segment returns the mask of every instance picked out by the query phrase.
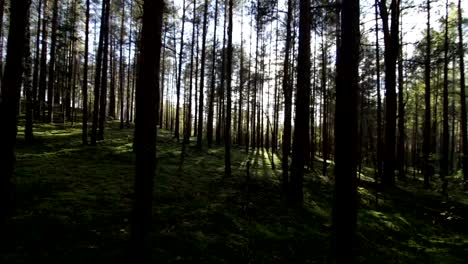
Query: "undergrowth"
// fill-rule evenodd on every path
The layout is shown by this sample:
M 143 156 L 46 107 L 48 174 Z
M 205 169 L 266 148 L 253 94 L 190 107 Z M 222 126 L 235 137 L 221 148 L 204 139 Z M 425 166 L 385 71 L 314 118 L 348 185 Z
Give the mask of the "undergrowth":
M 310 169 L 305 178 L 305 204 L 302 210 L 289 208 L 282 197 L 279 181 L 281 175 L 280 158 L 264 150 L 250 151 L 248 155 L 244 149 L 235 146 L 232 151 L 233 176 L 224 178 L 224 149 L 221 145 L 199 151 L 192 142 L 188 147 L 181 167 L 181 145 L 171 137 L 170 131 L 158 131 L 157 160 L 158 164 L 154 195 L 154 219 L 150 236 L 154 263 L 325 263 L 330 253 L 331 214 L 333 186 L 333 179 L 322 176 Z M 105 133 L 106 139 L 94 147 L 81 145 L 81 130 L 79 126 L 40 124 L 34 127 L 35 142 L 28 146 L 23 140 L 23 127 L 19 128 L 17 150 L 17 214 L 3 229 L 0 239 L 0 263 L 120 263 L 127 253 L 134 177 L 133 129 L 118 129 L 118 123 L 110 123 Z M 424 191 L 418 181 L 407 181 L 394 190 L 381 192 L 372 181 L 372 175 L 364 169 L 359 189 L 360 203 L 357 238 L 354 248 L 361 263 L 462 263 L 467 255 L 468 234 L 466 224 L 468 209 L 466 194 L 454 187 L 452 196 L 447 200 L 435 191 Z M 247 177 L 248 162 L 252 166 Z

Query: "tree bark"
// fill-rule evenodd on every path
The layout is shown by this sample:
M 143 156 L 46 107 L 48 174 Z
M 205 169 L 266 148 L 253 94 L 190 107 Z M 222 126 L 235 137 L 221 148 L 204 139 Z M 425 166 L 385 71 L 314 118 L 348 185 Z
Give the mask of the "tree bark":
M 288 189 L 289 181 L 289 156 L 291 148 L 291 129 L 292 107 L 292 87 L 290 82 L 289 69 L 290 62 L 291 32 L 291 27 L 293 12 L 293 5 L 292 0 L 288 0 L 287 5 L 286 34 L 285 53 L 283 67 L 283 76 L 282 85 L 284 96 L 284 123 L 282 145 L 282 188 L 284 193 L 287 193 Z
M 431 102 L 431 63 L 430 59 L 431 47 L 430 21 L 430 0 L 427 0 L 427 34 L 426 38 L 425 73 L 425 112 L 423 136 L 423 145 L 422 149 L 423 155 L 424 181 L 425 189 L 430 187 L 429 179 L 432 173 L 430 161 L 431 147 Z
M 310 0 L 300 0 L 299 31 L 298 66 L 298 77 L 296 99 L 296 111 L 294 135 L 291 170 L 291 178 L 289 196 L 292 203 L 296 205 L 302 206 L 303 200 L 303 178 L 305 159 L 308 149 L 309 120 L 310 82 L 310 72 L 311 68 L 310 55 Z
M 186 9 L 185 4 L 185 0 L 183 0 L 182 5 L 183 6 L 182 25 L 180 39 L 179 63 L 178 66 L 178 74 L 176 92 L 176 116 L 175 127 L 174 136 L 179 142 L 180 134 L 179 130 L 180 124 L 180 93 L 182 76 L 183 52 L 184 40 L 185 18 Z
M 89 45 L 89 31 L 90 9 L 90 0 L 86 0 L 85 28 L 85 45 L 84 58 L 83 81 L 83 85 L 82 89 L 83 101 L 82 125 L 82 144 L 87 146 L 88 142 L 87 138 L 88 134 L 88 67 Z
M 25 138 L 25 142 L 32 143 L 33 139 L 33 109 L 32 86 L 32 62 L 30 42 L 31 35 L 30 30 L 30 23 L 29 19 L 26 19 L 25 35 L 24 58 L 24 67 L 23 65 L 24 73 L 23 86 L 24 92 L 26 96 L 26 112 L 25 133 L 24 131 Z M 27 15 L 30 16 L 30 10 L 28 9 Z
M 143 4 L 143 25 L 141 37 L 139 67 L 136 89 L 136 110 L 138 118 L 135 129 L 136 170 L 135 187 L 135 196 L 131 229 L 131 244 L 134 251 L 133 260 L 141 261 L 146 260 L 150 257 L 150 248 L 145 241 L 150 228 L 152 212 L 153 189 L 156 166 L 156 156 L 157 116 L 158 116 L 157 105 L 158 99 L 161 40 L 162 18 L 164 7 L 164 1 L 160 0 L 145 0 Z
M 383 176 L 382 182 L 385 186 L 390 187 L 394 186 L 395 176 L 395 157 L 396 137 L 395 133 L 396 123 L 397 98 L 396 97 L 396 66 L 399 48 L 399 28 L 400 0 L 392 0 L 390 6 L 390 12 L 391 20 L 389 26 L 389 16 L 386 3 L 386 0 L 382 0 L 379 4 L 383 27 L 385 51 L 384 53 L 385 69 L 386 104 L 386 110 L 385 117 L 386 121 L 385 128 L 385 144 Z
M 44 0 L 43 15 L 42 30 L 41 57 L 40 61 L 39 84 L 39 96 L 38 100 L 39 108 L 39 113 L 42 114 L 42 120 L 44 121 L 46 120 L 45 113 L 45 97 L 47 82 L 47 49 L 48 44 L 47 40 L 48 36 L 47 26 L 48 22 L 48 15 L 47 6 L 49 0 Z
M 458 31 L 458 50 L 460 74 L 460 80 L 461 114 L 461 125 L 462 137 L 463 165 L 463 169 L 465 188 L 468 183 L 468 138 L 467 123 L 466 102 L 465 81 L 464 52 L 463 39 L 462 20 L 463 22 L 462 13 L 462 9 L 461 0 L 458 0 L 458 26 L 457 24 Z
M 110 7 L 110 0 L 106 0 L 106 8 L 105 12 L 106 12 L 105 16 L 103 33 L 104 35 L 102 67 L 100 97 L 99 96 L 100 101 L 99 114 L 99 123 L 98 140 L 104 140 L 104 130 L 106 118 L 107 93 L 108 74 L 108 70 L 109 36 L 109 29 Z
M 0 169 L 0 223 L 4 223 L 15 211 L 15 184 L 16 180 L 14 176 L 16 159 L 16 141 L 17 129 L 18 109 L 23 70 L 23 65 L 24 49 L 18 47 L 24 47 L 26 40 L 24 33 L 28 24 L 27 20 L 29 19 L 28 12 L 31 2 L 30 0 L 17 0 L 11 1 L 10 14 L 10 26 L 8 36 L 7 51 L 4 75 L 2 82 L 2 91 L 0 103 L 0 121 L 2 125 L 0 132 Z
M 103 0 L 102 5 L 101 22 L 99 38 L 97 53 L 96 58 L 95 76 L 94 83 L 94 101 L 93 118 L 91 136 L 91 145 L 96 145 L 97 137 L 97 133 L 99 118 L 99 110 L 101 82 L 101 76 L 102 68 L 104 37 L 105 31 L 106 9 L 106 4 L 107 0 Z
M 56 49 L 57 43 L 57 38 L 58 16 L 58 0 L 54 0 L 53 7 L 52 27 L 51 30 L 51 41 L 50 54 L 48 84 L 48 91 L 47 95 L 48 99 L 48 113 L 47 120 L 49 123 L 53 122 L 53 116 L 54 96 L 55 74 Z
M 225 141 L 225 177 L 231 177 L 231 102 L 231 92 L 232 71 L 233 41 L 233 5 L 233 0 L 229 0 L 229 7 L 224 11 L 228 12 L 228 35 L 226 67 L 226 92 L 227 100 L 226 111 L 225 134 L 224 143 Z
M 357 118 L 358 108 L 357 98 L 359 90 L 359 76 L 358 72 L 360 47 L 359 8 L 359 0 L 342 1 L 341 22 L 341 40 L 343 44 L 340 45 L 337 60 L 337 75 L 335 123 L 335 184 L 334 199 L 333 222 L 333 251 L 336 258 L 336 263 L 350 263 L 354 262 L 354 258 L 352 250 L 357 219 L 357 183 L 356 174 L 358 127 Z
M 200 85 L 199 90 L 198 123 L 197 130 L 198 128 L 197 139 L 197 147 L 201 149 L 202 148 L 203 128 L 204 93 L 204 83 L 206 52 L 206 38 L 207 34 L 208 14 L 208 0 L 205 0 L 204 7 L 203 29 L 202 46 L 201 62 Z
M 218 0 L 215 0 L 214 26 L 213 33 L 213 48 L 211 70 L 211 76 L 210 95 L 208 109 L 208 116 L 206 124 L 206 137 L 208 144 L 208 146 L 210 149 L 213 142 L 213 127 L 214 105 L 214 101 L 216 81 L 216 29 L 218 25 Z
M 448 16 L 449 4 L 448 0 L 446 0 L 445 28 L 444 37 L 444 72 L 443 95 L 443 124 L 442 147 L 442 151 L 440 169 L 440 175 L 443 182 L 443 193 L 446 193 L 445 177 L 449 175 L 449 121 L 448 106 L 449 102 L 448 93 L 448 65 L 449 61 L 448 54 L 449 45 L 448 38 Z

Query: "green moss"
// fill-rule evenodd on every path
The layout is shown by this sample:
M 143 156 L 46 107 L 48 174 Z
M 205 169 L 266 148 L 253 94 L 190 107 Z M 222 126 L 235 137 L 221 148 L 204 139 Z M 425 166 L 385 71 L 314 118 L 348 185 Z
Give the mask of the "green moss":
M 245 150 L 234 146 L 232 150 L 233 178 L 224 178 L 224 146 L 217 146 L 199 151 L 193 142 L 187 146 L 183 166 L 180 165 L 181 145 L 173 139 L 170 131 L 158 131 L 158 173 L 155 180 L 153 229 L 150 234 L 154 261 L 165 263 L 321 263 L 327 262 L 330 246 L 333 176 L 325 177 L 312 171 L 307 173 L 304 181 L 305 191 L 305 204 L 303 210 L 289 208 L 282 197 L 280 185 L 281 169 L 280 157 L 264 150 L 251 151 L 246 155 Z M 118 123 L 110 122 L 104 139 L 95 147 L 81 145 L 81 130 L 79 126 L 43 124 L 34 127 L 36 141 L 30 146 L 23 141 L 23 128 L 19 127 L 17 155 L 17 185 L 18 207 L 17 216 L 7 223 L 5 235 L 0 236 L 0 263 L 26 263 L 44 260 L 48 263 L 119 262 L 127 252 L 134 177 L 133 129 L 118 129 Z M 359 190 L 360 204 L 357 242 L 355 248 L 360 262 L 409 263 L 463 263 L 468 237 L 464 224 L 468 212 L 466 205 L 453 200 L 444 203 L 436 193 L 423 191 L 415 184 L 387 193 L 376 192 L 372 176 L 373 170 L 363 167 Z M 463 192 L 455 192 L 454 196 L 468 200 Z M 250 179 L 246 177 L 248 160 L 251 164 Z M 329 162 L 332 173 L 334 164 Z

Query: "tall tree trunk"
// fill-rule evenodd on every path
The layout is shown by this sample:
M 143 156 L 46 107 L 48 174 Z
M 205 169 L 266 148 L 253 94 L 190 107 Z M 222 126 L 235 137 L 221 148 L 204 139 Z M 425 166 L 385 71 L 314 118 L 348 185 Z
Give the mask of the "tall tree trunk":
M 397 103 L 396 92 L 396 66 L 399 48 L 399 28 L 400 0 L 392 0 L 390 6 L 390 12 L 391 20 L 389 26 L 389 16 L 386 3 L 386 0 L 382 0 L 379 4 L 383 27 L 384 35 L 385 53 L 384 51 L 385 69 L 386 104 L 386 110 L 385 141 L 384 166 L 383 185 L 390 187 L 394 186 L 395 176 L 395 157 L 396 137 L 395 133 L 396 123 L 396 107 Z
M 124 81 L 125 69 L 123 53 L 124 40 L 125 26 L 125 1 L 122 1 L 122 9 L 121 20 L 120 31 L 119 52 L 119 90 L 120 112 L 120 129 L 123 129 L 124 125 Z M 129 90 L 129 87 L 126 88 Z M 130 65 L 127 66 L 130 67 Z M 126 106 L 129 107 L 129 105 Z
M 184 141 L 184 143 L 189 143 L 190 138 L 191 134 L 192 124 L 191 125 L 192 115 L 192 102 L 193 80 L 193 75 L 195 66 L 194 63 L 195 49 L 194 51 L 195 46 L 196 36 L 196 7 L 197 3 L 196 0 L 194 0 L 193 3 L 193 8 L 192 29 L 192 43 L 191 47 L 190 68 L 189 88 L 188 109 L 186 127 L 186 131 Z M 195 82 L 196 84 L 196 79 Z
M 106 0 L 106 5 L 104 27 L 104 31 L 103 56 L 101 82 L 100 106 L 99 115 L 99 123 L 98 140 L 104 140 L 104 129 L 106 118 L 107 93 L 107 87 L 108 77 L 107 79 L 108 71 L 108 67 L 109 35 L 109 29 L 110 7 L 110 0 Z
M 232 35 L 233 31 L 233 0 L 229 0 L 229 6 L 225 8 L 225 12 L 229 12 L 228 15 L 228 41 L 227 45 L 226 76 L 226 92 L 227 100 L 226 111 L 225 132 L 225 136 L 224 140 L 225 144 L 225 177 L 231 177 L 231 94 L 232 68 L 233 46 L 232 47 L 233 37 Z
M 204 93 L 204 82 L 205 72 L 206 50 L 207 25 L 208 23 L 208 8 L 209 10 L 208 0 L 205 0 L 204 7 L 203 29 L 202 46 L 201 62 L 200 85 L 199 90 L 198 123 L 197 130 L 198 128 L 197 139 L 197 147 L 201 149 L 202 147 L 203 127 Z
M 87 138 L 88 134 L 88 67 L 89 45 L 89 31 L 90 9 L 90 0 L 86 0 L 85 28 L 85 45 L 84 58 L 83 81 L 83 85 L 82 89 L 83 101 L 82 125 L 82 144 L 86 146 L 88 142 Z
M 243 113 L 242 114 L 243 94 L 244 77 L 243 70 L 244 64 L 243 43 L 243 6 L 241 6 L 241 31 L 240 42 L 241 40 L 240 49 L 240 66 L 239 75 L 239 105 L 238 109 L 237 128 L 237 143 L 238 145 L 242 145 L 242 125 L 243 117 L 242 119 Z
M 381 180 L 382 172 L 382 110 L 381 95 L 380 62 L 380 56 L 379 35 L 378 12 L 378 0 L 375 0 L 375 21 L 376 43 L 376 76 L 377 98 L 377 154 L 377 165 L 376 163 L 377 171 L 377 176 L 378 180 Z
M 352 249 L 357 221 L 357 185 L 356 174 L 358 127 L 357 119 L 358 107 L 357 99 L 359 88 L 358 84 L 359 78 L 358 72 L 360 47 L 359 12 L 359 0 L 342 1 L 341 16 L 341 40 L 344 45 L 340 45 L 337 60 L 337 74 L 335 124 L 335 185 L 333 219 L 333 251 L 336 258 L 336 263 L 345 263 L 354 262 Z
M 33 141 L 33 109 L 32 86 L 32 62 L 30 42 L 31 35 L 30 28 L 30 23 L 29 19 L 26 19 L 25 35 L 24 60 L 24 67 L 23 65 L 24 73 L 23 86 L 24 92 L 26 96 L 26 112 L 25 133 L 24 131 L 25 138 L 25 142 L 30 143 Z M 29 18 L 30 12 L 29 8 L 27 13 Z
M 131 122 L 133 121 L 133 111 L 134 107 L 133 107 L 135 80 L 137 74 L 134 70 L 133 72 L 133 76 L 130 76 L 132 69 L 135 70 L 136 66 L 136 62 L 135 60 L 132 68 L 131 57 L 132 35 L 132 26 L 133 24 L 131 22 L 133 14 L 133 1 L 130 1 L 130 16 L 129 35 L 128 54 L 128 58 L 127 81 L 127 91 L 126 102 L 127 106 L 125 109 L 125 118 L 127 126 L 129 127 Z M 134 56 L 137 57 L 136 53 Z
M 161 47 L 162 14 L 164 9 L 164 1 L 160 0 L 145 0 L 143 4 L 143 25 L 141 37 L 140 52 L 140 64 L 137 81 L 136 90 L 136 103 L 138 120 L 135 127 L 136 167 L 135 190 L 135 198 L 133 208 L 133 219 L 131 227 L 131 239 L 134 252 L 134 262 L 140 262 L 147 259 L 150 255 L 150 247 L 144 242 L 150 229 L 152 211 L 153 189 L 156 166 L 156 140 L 157 128 L 156 124 L 158 114 L 157 107 L 159 84 L 160 53 Z
M 164 100 L 165 70 L 165 60 L 166 48 L 167 28 L 165 28 L 164 31 L 163 44 L 163 48 L 161 62 L 161 73 L 160 90 L 160 94 L 161 94 L 160 98 L 159 117 L 159 126 L 161 130 L 163 128 L 163 124 L 164 104 Z M 122 117 L 123 119 L 123 114 Z
M 302 205 L 303 201 L 303 177 L 305 161 L 305 157 L 308 149 L 309 119 L 310 81 L 310 72 L 311 68 L 310 55 L 310 0 L 300 0 L 299 31 L 298 69 L 298 77 L 296 97 L 296 110 L 294 136 L 292 157 L 290 191 L 289 191 L 291 203 L 298 205 Z
M 183 53 L 184 39 L 185 17 L 186 8 L 185 4 L 185 0 L 183 0 L 182 5 L 183 5 L 182 26 L 180 38 L 180 50 L 179 55 L 178 74 L 176 92 L 177 99 L 176 106 L 176 114 L 175 129 L 174 136 L 179 142 L 180 132 L 179 134 L 180 120 L 180 116 L 179 118 L 180 112 L 180 95 L 181 83 L 182 75 Z
M 247 97 L 247 102 L 246 123 L 245 144 L 246 155 L 249 151 L 250 135 L 249 127 L 250 123 L 250 108 L 251 102 L 250 104 L 251 85 L 252 81 L 251 78 L 251 74 L 252 54 L 252 33 L 250 30 L 249 37 L 249 57 L 248 70 Z M 253 18 L 251 15 L 250 22 L 250 29 L 252 28 Z
M 104 37 L 105 31 L 106 9 L 106 4 L 107 0 L 103 0 L 102 5 L 101 22 L 99 38 L 97 53 L 96 58 L 95 76 L 94 85 L 94 101 L 93 118 L 91 136 L 91 145 L 96 145 L 97 137 L 97 132 L 99 117 L 99 110 L 101 83 L 101 76 L 102 68 Z
M 404 167 L 405 155 L 405 117 L 404 94 L 404 90 L 403 65 L 403 61 L 402 40 L 403 32 L 400 32 L 400 38 L 398 66 L 398 132 L 397 155 L 397 161 L 398 177 L 401 179 L 405 177 Z M 402 23 L 400 23 L 401 28 L 402 30 Z
M 443 193 L 446 193 L 445 176 L 448 176 L 449 172 L 449 121 L 448 106 L 449 102 L 448 93 L 448 65 L 449 61 L 448 54 L 449 45 L 448 38 L 448 16 L 449 4 L 448 0 L 446 0 L 445 28 L 444 37 L 444 72 L 443 95 L 443 127 L 442 146 L 441 168 L 440 175 L 443 182 Z
M 23 63 L 24 50 L 26 39 L 24 34 L 28 24 L 27 20 L 29 19 L 28 12 L 31 2 L 30 0 L 16 0 L 11 2 L 10 13 L 10 26 L 8 36 L 6 62 L 4 74 L 2 81 L 2 91 L 0 103 L 0 121 L 2 125 L 0 132 L 0 169 L 0 223 L 4 223 L 7 219 L 14 214 L 15 208 L 15 178 L 14 174 L 16 159 L 16 141 L 17 129 L 18 109 L 23 70 Z
M 48 84 L 48 95 L 47 93 L 48 101 L 48 113 L 47 122 L 53 122 L 54 89 L 55 81 L 55 64 L 56 58 L 55 53 L 56 55 L 57 38 L 58 16 L 58 0 L 54 0 L 53 7 L 52 27 L 51 30 L 51 43 L 50 54 Z
M 284 124 L 282 146 L 282 187 L 284 192 L 286 193 L 288 189 L 289 181 L 289 156 L 291 148 L 291 134 L 292 104 L 292 89 L 289 72 L 290 68 L 290 58 L 291 36 L 291 27 L 293 12 L 293 5 L 292 0 L 288 0 L 287 5 L 286 34 L 285 53 L 283 67 L 283 76 L 282 85 L 284 96 Z
M 429 188 L 430 186 L 429 180 L 432 172 L 430 161 L 431 145 L 431 106 L 431 64 L 430 59 L 431 45 L 430 22 L 430 0 L 427 0 L 427 30 L 426 43 L 425 66 L 425 112 L 423 136 L 423 145 L 422 149 L 423 155 L 424 181 L 425 188 Z
M 328 152 L 329 145 L 328 134 L 329 136 L 328 125 L 328 112 L 327 77 L 327 67 L 328 63 L 327 61 L 328 51 L 326 41 L 324 36 L 322 34 L 322 74 L 321 78 L 322 92 L 323 101 L 322 118 L 322 159 L 323 157 L 322 173 L 325 177 L 328 173 L 328 166 L 329 150 Z M 322 32 L 326 31 L 322 24 Z
M 5 5 L 5 0 L 0 0 L 0 80 L 4 79 L 3 78 L 3 21 Z M 1 80 L 0 83 L 0 97 L 2 94 L 2 89 Z M 39 1 L 39 13 L 40 11 L 41 1 L 40 3 Z M 38 19 L 40 22 L 40 16 L 38 12 Z
M 34 119 L 39 120 L 40 116 L 38 101 L 38 97 L 39 73 L 40 51 L 41 20 L 42 0 L 39 0 L 37 12 L 38 19 L 37 20 L 37 27 L 35 52 L 34 65 L 33 77 L 32 90 L 32 96 L 34 111 Z M 0 10 L 1 16 L 3 16 L 2 10 Z M 0 17 L 0 22 L 4 21 Z M 0 0 L 3 4 L 4 1 L 5 0 Z M 0 62 L 0 70 L 1 68 L 1 59 Z M 0 9 L 2 4 L 0 3 Z M 0 31 L 0 36 L 2 35 Z M 1 32 L 1 26 L 0 29 Z
M 462 137 L 463 165 L 464 182 L 466 187 L 468 183 L 468 141 L 467 122 L 466 103 L 465 86 L 465 82 L 464 51 L 463 40 L 462 19 L 462 9 L 461 0 L 458 0 L 458 26 L 457 24 L 458 31 L 458 50 L 460 74 L 460 80 L 461 114 L 461 125 Z
M 39 111 L 42 115 L 42 120 L 44 121 L 46 120 L 45 113 L 45 97 L 47 82 L 47 49 L 48 44 L 47 40 L 48 36 L 47 26 L 48 22 L 48 8 L 47 8 L 49 0 L 44 0 L 43 15 L 42 30 L 41 57 L 40 62 L 39 85 Z

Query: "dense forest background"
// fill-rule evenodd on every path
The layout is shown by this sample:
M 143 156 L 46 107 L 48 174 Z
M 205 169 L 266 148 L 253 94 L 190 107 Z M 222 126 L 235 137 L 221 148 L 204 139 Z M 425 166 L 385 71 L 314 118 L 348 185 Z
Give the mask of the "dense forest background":
M 0 225 L 0 262 L 21 263 L 39 259 L 54 263 L 93 261 L 212 263 L 308 263 L 316 262 L 459 263 L 466 261 L 468 238 L 468 144 L 465 64 L 467 20 L 462 0 L 378 0 L 374 1 L 274 0 L 172 0 L 0 0 Z

